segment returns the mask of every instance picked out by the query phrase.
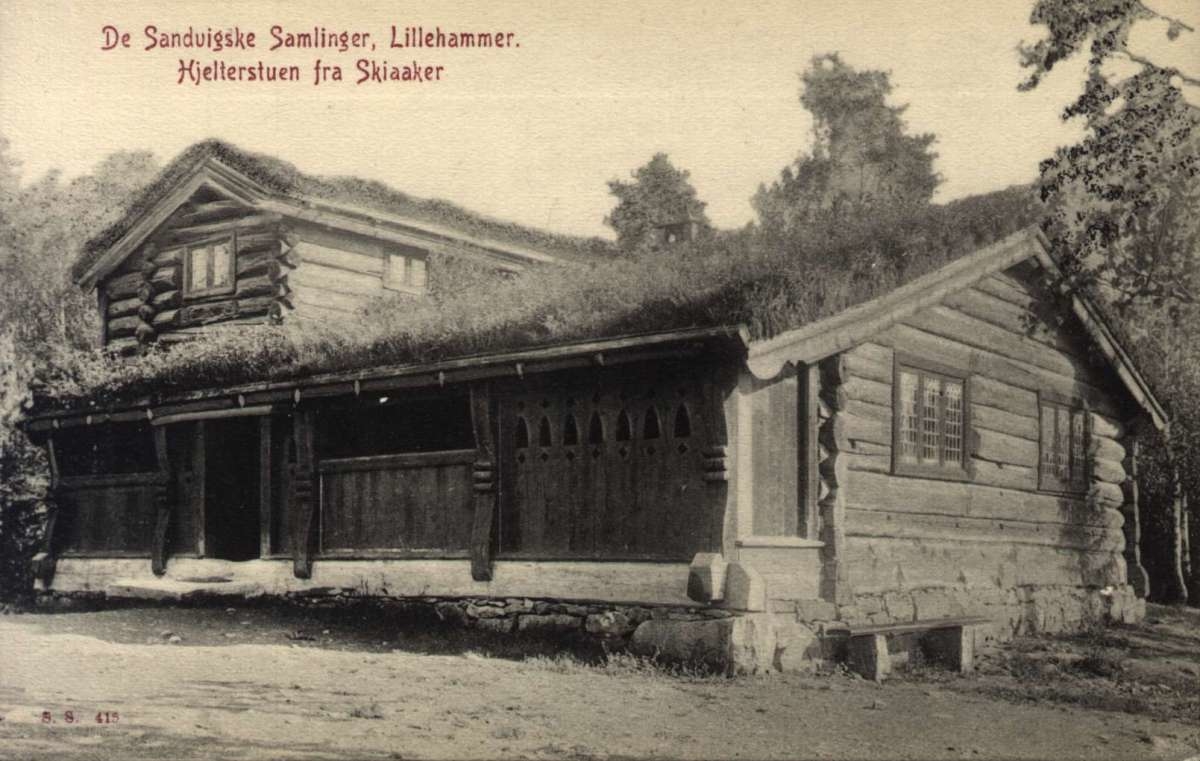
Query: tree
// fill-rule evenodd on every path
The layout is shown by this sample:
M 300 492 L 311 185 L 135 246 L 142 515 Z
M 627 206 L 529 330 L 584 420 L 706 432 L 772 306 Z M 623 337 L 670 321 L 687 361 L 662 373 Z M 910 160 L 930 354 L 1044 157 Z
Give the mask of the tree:
M 815 224 L 861 216 L 863 212 L 903 214 L 928 204 L 940 180 L 932 166 L 936 155 L 929 150 L 936 139 L 932 134 L 908 135 L 902 117 L 905 107 L 888 105 L 887 100 L 892 91 L 889 73 L 878 71 L 857 71 L 843 62 L 836 52 L 814 57 L 808 70 L 802 73 L 800 101 L 813 117 L 813 144 L 810 155 L 801 154 L 770 186 L 761 186 L 752 201 L 762 230 L 783 237 Z
M 1200 579 L 1182 579 L 1181 503 L 1188 498 L 1194 508 L 1200 505 L 1200 355 L 1200 113 L 1187 99 L 1185 89 L 1195 94 L 1200 84 L 1195 75 L 1165 63 L 1161 44 L 1150 54 L 1135 48 L 1137 33 L 1159 27 L 1167 43 L 1195 30 L 1181 20 L 1160 13 L 1139 0 L 1035 0 L 1030 23 L 1045 26 L 1045 37 L 1020 49 L 1021 65 L 1030 71 L 1021 89 L 1034 89 L 1058 63 L 1087 51 L 1087 78 L 1077 99 L 1064 110 L 1063 119 L 1081 119 L 1087 131 L 1081 143 L 1060 149 L 1042 163 L 1039 186 L 1048 211 L 1043 226 L 1070 290 L 1083 291 L 1110 305 L 1119 326 L 1132 339 L 1129 344 L 1173 419 L 1166 436 L 1144 431 L 1146 466 L 1141 479 L 1148 527 L 1147 563 L 1159 572 L 1152 579 L 1156 598 L 1168 601 L 1186 601 L 1190 582 L 1193 602 L 1200 600 Z
M 617 198 L 618 204 L 603 222 L 617 231 L 618 245 L 623 251 L 640 253 L 656 249 L 662 244 L 657 231 L 664 226 L 691 223 L 696 223 L 702 235 L 712 228 L 705 212 L 706 204 L 698 199 L 695 188 L 691 185 L 688 172 L 676 168 L 665 153 L 656 153 L 649 162 L 632 172 L 633 182 L 614 180 L 608 182 L 609 192 Z
M 1061 148 L 1042 164 L 1040 186 L 1049 213 L 1044 227 L 1072 287 L 1103 290 L 1105 298 L 1122 311 L 1146 301 L 1156 308 L 1200 301 L 1200 111 L 1184 97 L 1184 88 L 1200 88 L 1199 80 L 1175 67 L 1160 65 L 1130 47 L 1131 33 L 1137 24 L 1161 24 L 1168 41 L 1194 30 L 1180 20 L 1164 16 L 1138 0 L 1036 0 L 1030 23 L 1045 25 L 1049 35 L 1020 49 L 1021 65 L 1031 70 L 1021 89 L 1034 89 L 1059 62 L 1087 49 L 1089 74 L 1080 96 L 1063 112 L 1063 119 L 1083 119 L 1087 136 L 1077 145 Z

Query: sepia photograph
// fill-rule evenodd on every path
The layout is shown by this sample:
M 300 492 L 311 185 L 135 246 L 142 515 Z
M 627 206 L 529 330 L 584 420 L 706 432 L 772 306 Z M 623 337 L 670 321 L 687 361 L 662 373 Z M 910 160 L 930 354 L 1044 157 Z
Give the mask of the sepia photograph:
M 0 4 L 0 760 L 547 759 L 1130 759 L 1200 761 L 1200 3 L 1195 0 L 473 0 L 3 0 Z

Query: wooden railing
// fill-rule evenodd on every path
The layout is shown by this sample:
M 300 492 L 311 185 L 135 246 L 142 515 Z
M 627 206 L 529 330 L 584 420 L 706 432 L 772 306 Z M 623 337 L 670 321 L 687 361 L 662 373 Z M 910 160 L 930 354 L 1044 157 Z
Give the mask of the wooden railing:
M 60 510 L 56 523 L 56 543 L 66 555 L 119 556 L 123 555 L 146 556 L 151 550 L 155 520 L 155 499 L 158 488 L 163 482 L 163 476 L 157 472 L 61 477 L 54 495 Z
M 393 551 L 426 555 L 459 556 L 469 552 L 474 513 L 472 498 L 472 465 L 477 454 L 474 449 L 457 450 L 321 460 L 317 464 L 320 511 L 320 548 L 322 555 L 376 557 L 382 552 Z

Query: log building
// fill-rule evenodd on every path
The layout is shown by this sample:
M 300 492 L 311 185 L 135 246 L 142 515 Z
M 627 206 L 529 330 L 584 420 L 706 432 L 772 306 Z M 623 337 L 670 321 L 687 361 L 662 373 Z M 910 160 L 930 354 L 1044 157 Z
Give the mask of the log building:
M 64 408 L 47 405 L 32 413 L 26 427 L 50 452 L 54 514 L 37 570 L 45 593 L 178 597 L 192 594 L 377 596 L 424 600 L 489 629 L 571 628 L 670 646 L 713 642 L 738 669 L 796 668 L 829 652 L 825 640 L 846 628 L 979 616 L 984 638 L 1069 628 L 1097 618 L 1137 619 L 1147 585 L 1138 556 L 1135 428 L 1166 423 L 1163 410 L 1094 305 L 1048 291 L 1056 266 L 1038 232 L 1025 229 L 870 301 L 758 342 L 737 324 L 620 336 L 228 386 Z M 501 229 L 442 226 L 401 210 L 348 204 L 268 187 L 237 163 L 204 153 L 199 160 L 175 163 L 114 232 L 95 242 L 75 269 L 80 286 L 97 292 L 105 345 L 121 352 L 239 324 L 336 318 L 389 291 L 421 299 L 431 279 L 431 256 L 463 257 L 506 272 L 579 260 L 578 249 L 516 242 Z

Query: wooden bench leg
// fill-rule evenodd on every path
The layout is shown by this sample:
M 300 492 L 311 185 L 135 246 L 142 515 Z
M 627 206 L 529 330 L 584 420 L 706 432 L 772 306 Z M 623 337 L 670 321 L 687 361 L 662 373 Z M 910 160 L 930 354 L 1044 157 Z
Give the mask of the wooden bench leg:
M 932 630 L 925 634 L 921 643 L 924 650 L 932 659 L 959 673 L 968 673 L 973 671 L 974 663 L 974 627 L 970 626 Z
M 875 681 L 880 681 L 891 672 L 891 663 L 888 651 L 887 637 L 882 634 L 869 635 L 853 637 L 849 640 L 847 655 L 849 667 L 865 678 Z

